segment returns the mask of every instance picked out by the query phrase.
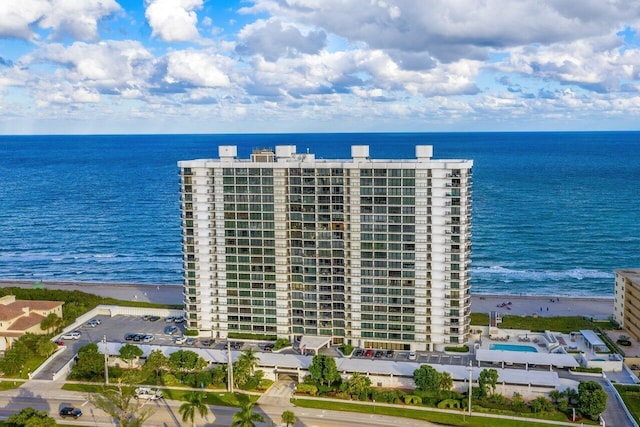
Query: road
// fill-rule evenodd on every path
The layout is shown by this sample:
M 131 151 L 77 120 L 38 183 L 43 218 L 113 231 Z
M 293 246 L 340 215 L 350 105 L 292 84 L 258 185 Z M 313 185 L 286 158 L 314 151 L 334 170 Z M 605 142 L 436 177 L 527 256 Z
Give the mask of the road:
M 64 423 L 68 425 L 106 427 L 111 427 L 116 425 L 111 418 L 88 402 L 84 393 L 61 390 L 62 382 L 32 380 L 19 388 L 0 392 L 0 420 L 28 406 L 40 410 L 46 410 L 60 422 L 58 412 L 61 407 L 70 405 L 82 408 L 83 415 L 79 420 L 65 419 Z M 280 425 L 280 416 L 284 410 L 292 410 L 298 419 L 295 427 L 327 427 L 362 426 L 384 427 L 392 425 L 399 427 L 429 427 L 435 424 L 414 420 L 366 414 L 292 407 L 287 398 L 268 400 L 263 404 L 256 406 L 256 411 L 265 417 L 265 423 L 259 423 L 260 426 L 276 425 Z M 144 406 L 151 405 L 155 410 L 153 415 L 144 426 L 180 427 L 186 424 L 182 422 L 178 409 L 183 402 L 161 399 L 163 400 L 146 402 Z M 233 415 L 239 409 L 235 407 L 210 406 L 210 413 L 206 420 L 196 423 L 200 426 L 230 426 Z

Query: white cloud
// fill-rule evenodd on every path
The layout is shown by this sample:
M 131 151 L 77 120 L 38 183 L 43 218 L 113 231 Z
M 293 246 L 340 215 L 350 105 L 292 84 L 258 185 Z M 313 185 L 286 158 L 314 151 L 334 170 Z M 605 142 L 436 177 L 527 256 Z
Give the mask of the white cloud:
M 197 26 L 198 17 L 195 11 L 202 7 L 203 0 L 146 0 L 147 7 L 145 15 L 152 29 L 152 34 L 168 42 L 178 42 L 194 40 L 199 38 Z
M 491 49 L 501 49 L 533 43 L 550 44 L 558 42 L 569 42 L 580 38 L 604 34 L 623 29 L 624 24 L 630 24 L 630 11 L 637 9 L 635 0 L 624 0 L 613 2 L 590 0 L 577 4 L 555 1 L 525 0 L 521 1 L 495 0 L 479 2 L 475 0 L 462 0 L 453 2 L 449 0 L 399 0 L 394 2 L 351 0 L 297 0 L 293 1 L 265 0 L 254 0 L 254 7 L 242 9 L 246 13 L 268 12 L 275 18 L 290 20 L 299 24 L 320 28 L 353 42 L 363 42 L 373 49 L 396 50 L 400 52 L 425 52 L 443 62 L 455 61 L 461 58 L 474 59 L 484 59 Z
M 46 78 L 40 77 L 39 82 L 47 80 L 52 83 L 65 81 L 74 86 L 80 85 L 92 88 L 99 92 L 107 94 L 117 94 L 124 91 L 129 96 L 136 91 L 146 87 L 154 72 L 153 56 L 139 43 L 132 41 L 106 41 L 94 44 L 79 42 L 67 47 L 59 44 L 51 44 L 46 46 L 23 59 L 25 65 L 31 66 L 41 63 L 49 63 L 58 67 L 55 73 Z
M 115 0 L 1 0 L 0 5 L 0 37 L 15 38 L 30 40 L 34 40 L 38 38 L 33 28 L 37 26 L 43 29 L 51 29 L 51 38 L 56 39 L 67 36 L 77 40 L 94 40 L 98 37 L 97 27 L 100 20 L 122 10 Z
M 229 58 L 198 51 L 189 50 L 187 51 L 178 51 L 172 52 L 167 55 L 167 71 L 165 79 L 168 83 L 187 83 L 195 86 L 206 87 L 225 87 L 230 85 L 230 81 L 224 69 L 232 68 L 233 63 Z
M 51 8 L 50 2 L 46 0 L 4 0 L 0 2 L 0 37 L 26 39 L 24 40 L 32 40 L 36 35 L 30 26 L 34 24 L 44 16 Z
M 634 88 L 638 90 L 637 81 L 640 77 L 640 51 L 636 49 L 622 50 L 623 43 L 620 37 L 611 35 L 603 37 L 584 39 L 565 44 L 555 44 L 551 46 L 529 46 L 512 49 L 508 60 L 497 66 L 500 71 L 520 73 L 527 76 L 540 79 L 557 81 L 563 84 L 573 84 L 589 90 L 604 92 L 627 91 Z
M 301 30 L 291 25 L 283 25 L 283 23 L 277 20 L 259 20 L 244 27 L 238 34 L 238 44 L 235 50 L 241 54 L 247 55 L 260 54 L 268 60 L 274 61 L 283 56 L 296 56 L 300 54 L 313 54 L 318 52 L 326 45 L 326 33 L 323 31 L 307 31 L 305 35 Z

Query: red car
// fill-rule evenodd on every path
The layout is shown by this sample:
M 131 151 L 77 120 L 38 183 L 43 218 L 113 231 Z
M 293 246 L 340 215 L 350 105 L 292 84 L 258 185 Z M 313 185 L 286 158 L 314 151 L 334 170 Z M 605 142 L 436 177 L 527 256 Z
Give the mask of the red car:
M 374 351 L 370 349 L 365 352 L 365 357 L 373 357 L 374 353 Z
M 54 343 L 58 345 L 59 346 L 64 346 L 65 344 L 65 342 L 63 341 L 55 341 Z

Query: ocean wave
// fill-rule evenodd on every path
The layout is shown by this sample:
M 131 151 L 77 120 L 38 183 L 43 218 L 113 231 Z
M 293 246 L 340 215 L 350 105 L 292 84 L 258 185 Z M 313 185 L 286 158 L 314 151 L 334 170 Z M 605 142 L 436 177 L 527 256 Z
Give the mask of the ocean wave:
M 612 280 L 615 275 L 611 272 L 607 272 L 593 269 L 577 268 L 557 271 L 553 270 L 513 269 L 500 266 L 492 266 L 490 267 L 480 267 L 472 268 L 471 273 L 472 278 L 499 280 L 506 283 L 517 281 L 533 281 L 537 282 L 574 280 L 593 279 L 608 279 Z

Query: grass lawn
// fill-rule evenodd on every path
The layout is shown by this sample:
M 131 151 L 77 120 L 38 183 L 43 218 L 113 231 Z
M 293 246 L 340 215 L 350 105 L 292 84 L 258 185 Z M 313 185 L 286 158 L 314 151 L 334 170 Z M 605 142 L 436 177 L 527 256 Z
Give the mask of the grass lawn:
M 365 405 L 344 402 L 298 399 L 292 399 L 292 403 L 297 406 L 304 407 L 333 410 L 385 415 L 415 419 L 453 426 L 486 427 L 494 427 L 498 425 L 501 427 L 540 427 L 540 422 L 531 422 L 523 420 L 498 419 L 494 418 L 467 416 L 463 414 L 453 414 L 425 411 L 418 410 L 407 408 Z
M 260 396 L 254 395 L 247 395 L 240 393 L 229 393 L 224 391 L 214 392 L 204 390 L 205 396 L 204 402 L 211 405 L 226 406 L 238 406 L 247 400 L 255 403 Z M 61 387 L 65 390 L 90 393 L 96 393 L 102 391 L 103 385 L 89 384 L 67 383 Z M 185 401 L 187 400 L 186 396 L 192 390 L 172 389 L 161 388 L 166 399 Z M 115 388 L 113 385 L 109 388 Z
M 548 330 L 565 333 L 576 331 L 583 329 L 593 329 L 594 325 L 590 322 L 578 316 L 537 317 L 528 316 L 503 315 L 502 322 L 499 326 L 502 329 L 524 329 L 536 332 L 541 332 Z M 485 313 L 471 313 L 471 325 L 478 326 L 485 326 L 489 324 L 489 316 Z
M 20 386 L 25 382 L 21 381 L 0 381 L 0 391 L 2 391 L 14 389 L 19 387 Z
M 637 390 L 632 390 L 631 387 L 614 384 L 614 385 L 622 398 L 627 408 L 635 420 L 636 422 L 640 423 L 640 388 L 637 388 Z

